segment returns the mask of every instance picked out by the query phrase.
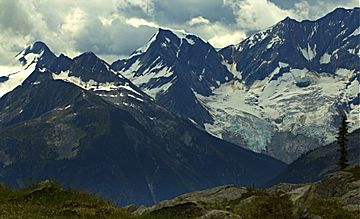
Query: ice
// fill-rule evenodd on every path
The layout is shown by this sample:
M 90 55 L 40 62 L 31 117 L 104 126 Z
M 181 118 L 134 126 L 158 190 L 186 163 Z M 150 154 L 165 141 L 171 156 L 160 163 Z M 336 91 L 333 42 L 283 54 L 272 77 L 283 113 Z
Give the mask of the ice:
M 176 77 L 174 77 L 171 81 L 155 88 L 146 88 L 145 87 L 144 92 L 150 96 L 154 99 L 155 99 L 158 94 L 166 92 L 171 86 L 174 82 L 176 79 Z
M 226 66 L 229 72 L 231 72 L 236 78 L 241 79 L 242 79 L 242 73 L 241 71 L 237 71 L 236 66 L 237 65 L 236 62 L 233 62 L 233 64 L 229 64 L 225 62 L 227 61 L 222 61 L 222 64 Z
M 315 35 L 318 30 L 318 24 L 316 24 L 316 27 L 315 25 L 310 35 L 310 39 L 311 38 Z
M 247 47 L 251 48 L 257 43 L 262 41 L 269 36 L 269 32 L 273 29 L 271 27 L 270 29 L 257 33 L 251 36 L 245 40 L 245 43 L 249 46 Z
M 31 74 L 35 69 L 36 65 L 36 63 L 33 63 L 25 69 L 14 73 L 10 74 L 7 75 L 8 78 L 9 79 L 4 82 L 0 82 L 0 97 L 11 91 L 24 82 Z
M 117 87 L 122 88 L 132 92 L 133 93 L 138 94 L 136 95 L 142 96 L 142 94 L 132 88 L 129 83 L 125 83 L 125 85 L 121 85 Z
M 348 114 L 347 117 L 348 117 L 349 127 L 349 132 L 356 131 L 354 130 L 359 129 L 360 125 L 360 105 L 354 105 L 356 106 L 352 106 L 352 108 Z
M 140 96 L 142 96 L 140 93 L 135 90 L 126 82 L 125 84 L 121 84 L 113 82 L 99 83 L 93 80 L 92 79 L 86 82 L 81 80 L 81 78 L 69 75 L 70 71 L 64 71 L 56 74 L 54 73 L 53 72 L 52 76 L 54 80 L 62 80 L 76 85 L 82 88 L 82 89 L 98 91 L 107 91 L 107 92 L 120 89 L 120 88 L 125 89 Z
M 335 140 L 336 132 L 336 127 L 333 126 L 333 118 L 338 116 L 338 101 L 341 100 L 347 102 L 355 98 L 359 93 L 359 81 L 355 79 L 350 84 L 349 79 L 353 77 L 356 73 L 354 70 L 338 69 L 335 74 L 318 73 L 312 72 L 306 69 L 291 69 L 276 80 L 270 80 L 274 74 L 278 73 L 279 68 L 277 68 L 265 79 L 254 83 L 251 87 L 247 87 L 239 81 L 233 81 L 223 84 L 218 88 L 212 91 L 214 95 L 207 97 L 196 94 L 198 99 L 209 109 L 215 120 L 213 124 L 205 124 L 206 130 L 214 135 L 228 140 L 246 142 L 251 150 L 258 151 L 263 151 L 274 133 L 280 131 L 303 135 L 314 138 L 319 139 L 321 144 L 326 144 Z M 360 112 L 358 105 L 354 105 L 349 113 L 352 130 L 359 128 L 359 116 L 356 117 L 356 112 Z M 309 82 L 307 86 L 297 86 L 297 83 L 306 81 Z M 287 63 L 279 63 L 279 66 L 287 66 Z
M 32 82 L 31 85 L 38 85 L 42 82 L 38 81 L 34 81 L 36 82 Z
M 347 50 L 349 53 L 360 57 L 360 48 L 356 48 L 352 49 L 349 49 Z
M 350 37 L 360 35 L 360 27 L 359 27 L 351 33 L 348 37 Z
M 197 122 L 196 123 L 193 119 L 189 118 L 187 119 L 193 123 L 193 124 L 198 125 Z
M 316 43 L 312 48 L 308 42 L 307 48 L 304 48 L 304 49 L 300 47 L 298 47 L 298 49 L 302 54 L 305 59 L 309 61 L 313 60 L 316 56 L 317 55 L 316 48 Z
M 280 62 L 279 61 L 278 66 L 281 68 L 287 67 L 290 65 L 288 63 Z
M 270 41 L 268 45 L 267 44 L 267 49 L 269 49 L 273 47 L 274 45 L 282 42 L 282 39 L 277 35 L 275 35 Z
M 195 45 L 195 41 L 191 39 L 187 38 L 186 37 L 187 42 L 191 45 Z
M 331 59 L 331 54 L 325 53 L 324 54 L 320 59 L 320 64 L 326 64 L 330 63 Z
M 144 100 L 135 96 L 131 94 L 128 94 L 128 96 L 137 100 L 141 102 L 144 102 Z

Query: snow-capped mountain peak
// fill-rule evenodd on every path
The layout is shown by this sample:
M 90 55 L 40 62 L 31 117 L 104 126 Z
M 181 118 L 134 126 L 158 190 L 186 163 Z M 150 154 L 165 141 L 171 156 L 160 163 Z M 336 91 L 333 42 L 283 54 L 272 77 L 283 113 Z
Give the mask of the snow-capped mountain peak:
M 186 116 L 201 124 L 205 121 L 211 121 L 211 116 L 196 98 L 195 93 L 199 93 L 206 96 L 210 95 L 213 89 L 220 86 L 220 84 L 231 80 L 234 76 L 221 64 L 222 59 L 216 50 L 208 43 L 196 36 L 167 29 L 159 29 L 146 45 L 137 50 L 131 55 L 129 59 L 116 61 L 112 65 L 112 67 L 145 91 L 148 94 L 160 102 L 168 102 L 168 107 L 173 109 L 182 115 L 184 111 L 189 111 L 190 115 Z M 191 113 L 189 108 L 184 106 L 192 106 L 196 112 Z M 182 109 L 175 109 L 178 104 Z M 169 103 L 170 99 L 175 102 Z
M 62 80 L 76 85 L 84 89 L 96 91 L 99 95 L 115 95 L 108 92 L 125 93 L 138 97 L 143 95 L 142 91 L 125 78 L 118 72 L 112 69 L 108 63 L 101 59 L 92 52 L 86 52 L 72 59 L 62 54 L 58 57 L 54 55 L 44 42 L 35 42 L 35 43 L 27 47 L 15 57 L 25 65 L 20 67 L 18 71 L 14 72 L 10 72 L 0 78 L 0 97 L 13 90 L 17 87 L 23 84 L 24 81 L 31 76 L 33 72 L 51 72 L 52 78 L 54 80 Z M 38 84 L 35 80 L 33 84 Z
M 38 63 L 41 65 L 46 65 L 51 63 L 56 57 L 52 51 L 51 53 L 51 51 L 46 44 L 40 41 L 37 41 L 19 53 L 16 57 L 16 59 L 20 61 L 22 65 L 29 65 L 32 63 Z
M 11 65 L 13 67 L 11 71 L 2 73 L 0 79 L 0 97 L 11 91 L 23 83 L 25 79 L 29 77 L 34 70 L 35 70 L 37 66 L 48 66 L 52 64 L 56 58 L 56 57 L 47 46 L 45 43 L 38 41 L 31 45 L 26 48 L 16 55 Z
M 220 51 L 228 68 L 240 80 L 233 83 L 224 84 L 213 91 L 214 95 L 207 97 L 197 96 L 213 114 L 216 122 L 204 125 L 209 131 L 216 135 L 233 142 L 247 142 L 253 150 L 264 151 L 289 162 L 299 154 L 319 145 L 330 143 L 334 138 L 339 120 L 338 115 L 344 112 L 348 114 L 351 130 L 359 129 L 359 85 L 360 65 L 359 24 L 360 8 L 353 9 L 337 9 L 319 20 L 311 21 L 298 21 L 287 18 L 267 29 L 249 37 L 235 46 L 226 47 Z M 303 143 L 298 140 L 299 147 L 279 149 L 279 141 L 285 148 L 288 140 L 291 145 L 292 139 L 301 138 Z
M 319 145 L 328 143 L 333 140 L 338 112 L 347 111 L 352 131 L 360 125 L 354 118 L 359 111 L 358 92 L 360 48 L 359 43 L 359 25 L 356 21 L 359 16 L 359 8 L 349 10 L 338 9 L 323 18 L 313 21 L 298 21 L 288 17 L 265 30 L 253 35 L 236 45 L 226 47 L 218 52 L 210 45 L 200 38 L 190 34 L 180 34 L 170 30 L 160 29 L 145 46 L 135 52 L 130 58 L 113 63 L 112 67 L 117 70 L 164 106 L 204 127 L 209 132 L 217 136 L 240 145 L 247 144 L 250 149 L 260 152 L 265 152 L 289 162 L 300 154 Z M 293 148 L 287 145 L 294 142 L 300 146 Z M 286 142 L 281 144 L 284 148 L 279 148 L 279 142 Z
M 189 45 L 194 45 L 197 41 L 201 41 L 203 43 L 208 43 L 199 37 L 186 32 L 181 30 L 174 30 L 166 28 L 159 28 L 157 31 L 150 39 L 145 45 L 136 50 L 131 54 L 129 58 L 142 54 L 148 51 L 152 44 L 153 45 L 160 45 L 162 48 L 169 47 L 170 44 L 174 44 L 172 46 L 175 46 L 178 50 L 182 43 L 186 43 Z

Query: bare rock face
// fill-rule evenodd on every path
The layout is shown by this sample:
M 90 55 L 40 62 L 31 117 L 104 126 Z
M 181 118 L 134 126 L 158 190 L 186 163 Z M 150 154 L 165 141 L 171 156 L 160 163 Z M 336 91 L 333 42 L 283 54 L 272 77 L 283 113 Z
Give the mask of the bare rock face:
M 227 204 L 235 201 L 242 198 L 247 191 L 245 188 L 232 185 L 228 185 L 226 186 L 222 186 L 200 191 L 189 193 L 179 196 L 172 200 L 163 201 L 153 206 L 147 208 L 143 207 L 138 209 L 133 213 L 136 215 L 147 215 L 145 214 L 154 215 L 160 214 L 173 215 L 178 215 L 186 217 L 197 217 L 206 219 L 215 218 L 240 218 L 240 216 L 230 212 L 225 209 L 231 209 Z
M 350 190 L 351 190 L 350 185 L 350 183 L 353 179 L 353 174 L 349 172 L 345 172 L 341 171 L 329 175 L 322 180 L 322 181 L 318 182 L 316 188 L 315 193 L 322 197 L 327 197 L 325 198 L 334 197 L 340 197 L 342 196 Z
M 328 175 L 325 179 L 321 181 L 317 184 L 315 192 L 321 197 L 330 198 L 334 197 L 338 199 L 342 203 L 346 209 L 351 210 L 360 210 L 360 183 L 359 170 L 355 170 L 355 171 L 350 168 L 346 169 L 348 170 L 338 172 Z M 346 172 L 350 170 L 353 172 Z
M 251 187 L 247 188 L 232 185 L 217 187 L 210 189 L 189 193 L 179 196 L 174 199 L 161 202 L 156 205 L 149 207 L 142 207 L 133 212 L 138 216 L 150 215 L 154 216 L 159 215 L 179 216 L 187 218 L 210 219 L 225 219 L 268 218 L 311 219 L 334 218 L 341 216 L 341 218 L 352 218 L 356 219 L 360 212 L 360 167 L 350 167 L 344 170 L 330 174 L 320 181 L 314 183 L 302 184 L 279 184 L 267 189 L 260 189 Z

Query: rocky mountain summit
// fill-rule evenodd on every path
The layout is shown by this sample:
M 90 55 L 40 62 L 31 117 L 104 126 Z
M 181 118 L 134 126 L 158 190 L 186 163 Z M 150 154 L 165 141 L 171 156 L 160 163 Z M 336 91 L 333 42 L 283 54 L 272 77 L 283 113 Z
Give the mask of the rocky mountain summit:
M 171 112 L 160 105 L 131 82 L 116 71 L 92 52 L 86 52 L 72 59 L 61 56 L 43 57 L 46 46 L 38 42 L 24 50 L 24 57 L 33 56 L 30 66 L 24 65 L 26 74 L 22 75 L 21 71 L 9 76 L 9 80 L 0 83 L 5 88 L 10 88 L 15 81 L 19 82 L 0 98 L 0 181 L 12 187 L 22 187 L 30 177 L 34 180 L 55 179 L 63 186 L 99 194 L 100 197 L 109 199 L 119 204 L 133 203 L 142 204 L 151 204 L 187 192 L 225 184 L 234 183 L 245 185 L 255 184 L 260 185 L 274 177 L 285 168 L 285 164 L 271 157 L 253 152 L 217 138 L 198 128 L 191 122 Z
M 344 112 L 348 114 L 351 132 L 360 128 L 358 117 L 360 110 L 359 104 L 360 56 L 360 25 L 357 19 L 360 15 L 360 8 L 347 9 L 339 8 L 319 19 L 312 21 L 307 20 L 299 21 L 287 18 L 267 29 L 250 36 L 236 45 L 231 45 L 218 51 L 209 43 L 194 35 L 166 29 L 159 29 L 146 45 L 134 51 L 129 58 L 116 61 L 110 66 L 126 77 L 165 108 L 191 121 L 211 134 L 217 137 L 260 153 L 264 153 L 289 163 L 308 151 L 334 141 L 340 113 Z

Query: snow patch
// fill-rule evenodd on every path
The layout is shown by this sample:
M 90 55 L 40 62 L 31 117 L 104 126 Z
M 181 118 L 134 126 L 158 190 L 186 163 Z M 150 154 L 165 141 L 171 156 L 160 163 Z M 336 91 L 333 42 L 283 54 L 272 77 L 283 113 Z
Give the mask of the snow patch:
M 57 74 L 53 73 L 52 72 L 52 76 L 54 80 L 62 80 L 76 85 L 86 90 L 101 91 L 111 91 L 118 90 L 122 88 L 127 90 L 140 96 L 142 96 L 141 94 L 132 88 L 128 82 L 124 84 L 116 83 L 113 82 L 99 83 L 93 80 L 92 79 L 86 82 L 82 81 L 81 78 L 73 76 L 69 76 L 70 71 L 63 71 Z
M 23 70 L 13 73 L 7 75 L 8 78 L 9 79 L 4 82 L 0 82 L 0 97 L 4 96 L 7 93 L 11 91 L 22 84 L 31 74 L 35 69 L 36 67 L 36 63 L 32 63 L 32 64 Z
M 275 35 L 270 41 L 266 48 L 269 49 L 273 47 L 273 46 L 277 44 L 282 43 L 282 39 L 277 35 Z
M 305 59 L 309 61 L 311 61 L 315 58 L 317 54 L 316 49 L 316 45 L 315 43 L 314 47 L 311 47 L 309 43 L 308 42 L 307 48 L 304 48 L 304 49 L 300 47 L 298 47 L 298 49 L 302 54 Z
M 360 27 L 359 27 L 351 33 L 348 37 L 350 37 L 360 35 Z
M 144 102 L 144 100 L 135 96 L 131 94 L 128 94 L 128 96 L 137 100 L 141 102 Z
M 360 57 L 360 49 L 359 48 L 355 48 L 353 49 L 349 49 L 347 50 L 349 53 Z
M 320 59 L 320 64 L 326 64 L 330 63 L 331 59 L 331 54 L 325 53 L 324 54 Z
M 304 135 L 308 137 L 319 139 L 322 144 L 326 144 L 335 140 L 336 132 L 336 127 L 333 126 L 333 120 L 338 114 L 337 108 L 340 100 L 346 103 L 358 96 L 360 87 L 358 80 L 349 81 L 356 73 L 354 70 L 338 69 L 335 75 L 314 73 L 306 69 L 291 69 L 275 80 L 271 80 L 272 76 L 277 73 L 280 68 L 278 67 L 264 80 L 255 82 L 251 87 L 246 87 L 238 81 L 233 81 L 223 84 L 218 88 L 214 90 L 212 96 L 207 97 L 196 94 L 197 98 L 201 101 L 210 112 L 215 120 L 213 124 L 205 124 L 205 129 L 209 132 L 214 135 L 241 145 L 247 144 L 249 149 L 259 152 L 266 149 L 266 147 L 271 140 L 273 133 L 281 131 Z M 352 125 L 352 131 L 359 127 L 359 113 L 359 109 L 358 105 L 353 105 L 349 117 Z M 286 63 L 279 63 L 279 66 L 286 66 Z M 299 87 L 299 83 L 306 84 Z
M 195 45 L 195 41 L 191 39 L 187 38 L 186 37 L 187 42 L 191 45 Z
M 176 79 L 176 77 L 174 77 L 170 82 L 163 84 L 162 85 L 155 88 L 145 88 L 143 91 L 154 99 L 156 98 L 156 96 L 167 91 L 173 84 Z

